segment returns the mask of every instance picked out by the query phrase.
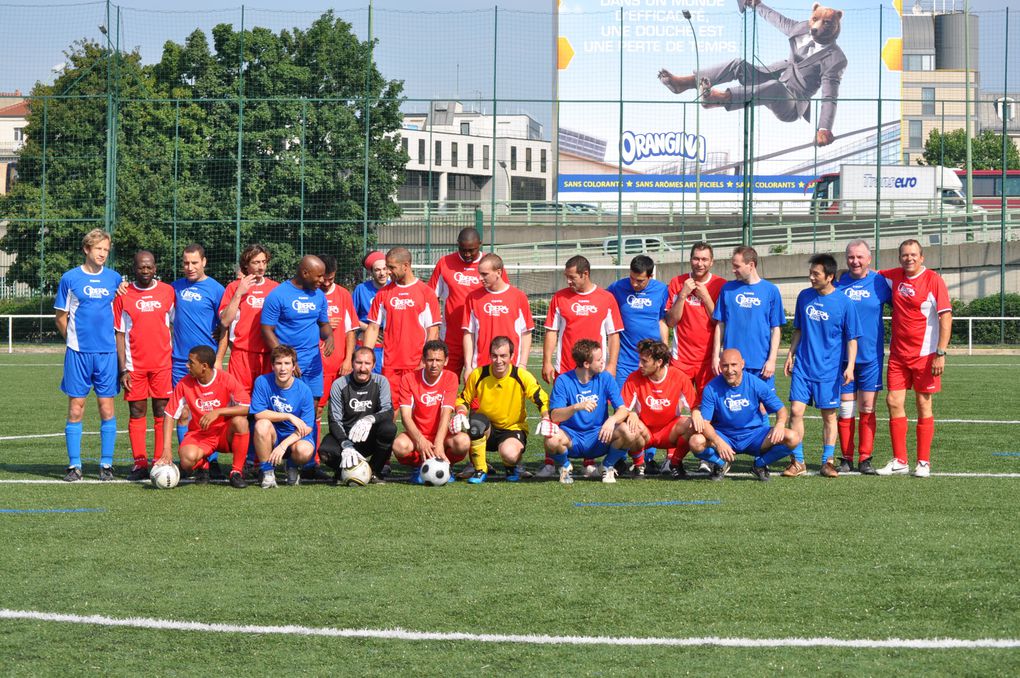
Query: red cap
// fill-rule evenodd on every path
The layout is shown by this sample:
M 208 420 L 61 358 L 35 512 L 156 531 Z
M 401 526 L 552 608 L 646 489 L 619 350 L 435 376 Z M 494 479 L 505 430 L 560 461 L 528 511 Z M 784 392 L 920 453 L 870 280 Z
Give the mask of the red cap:
M 382 260 L 385 260 L 385 254 L 380 251 L 372 251 L 366 255 L 363 261 L 363 265 L 366 270 L 371 271 L 375 263 Z

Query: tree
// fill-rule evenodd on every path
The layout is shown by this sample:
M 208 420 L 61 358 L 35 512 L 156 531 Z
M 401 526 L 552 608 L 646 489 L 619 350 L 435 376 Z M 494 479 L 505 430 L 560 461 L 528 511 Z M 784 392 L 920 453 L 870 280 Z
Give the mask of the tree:
M 938 130 L 932 130 L 924 147 L 923 160 L 919 160 L 920 165 L 940 165 L 948 167 L 964 167 L 966 162 L 966 137 L 964 129 L 957 129 L 943 133 Z M 995 169 L 1002 169 L 1002 136 L 990 130 L 984 130 L 972 139 L 972 162 L 974 170 Z M 1020 169 L 1020 155 L 1014 142 L 1010 139 L 1007 144 L 1007 169 Z

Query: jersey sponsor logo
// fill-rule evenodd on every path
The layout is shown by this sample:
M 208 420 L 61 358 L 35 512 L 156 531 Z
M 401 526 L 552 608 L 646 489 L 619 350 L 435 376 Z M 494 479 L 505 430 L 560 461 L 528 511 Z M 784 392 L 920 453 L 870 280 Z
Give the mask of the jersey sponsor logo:
M 390 300 L 390 305 L 396 310 L 404 310 L 412 308 L 416 305 L 413 298 L 397 297 L 392 297 Z
M 420 394 L 419 399 L 424 406 L 431 407 L 442 404 L 444 397 L 442 393 L 436 392 L 427 392 Z
M 571 308 L 572 312 L 577 316 L 586 316 L 596 314 L 599 312 L 599 308 L 595 305 L 586 301 L 580 301 L 572 303 Z
M 598 394 L 579 394 L 581 393 L 575 395 L 576 403 L 580 404 L 590 402 L 597 406 L 599 402 L 599 398 Z
M 481 281 L 479 277 L 474 275 L 470 275 L 464 272 L 457 271 L 453 275 L 455 282 L 460 285 L 465 286 L 473 286 L 480 285 Z
M 688 305 L 695 306 L 699 306 L 699 307 L 703 305 L 701 298 L 692 292 L 685 300 Z
M 101 299 L 110 296 L 110 292 L 107 288 L 99 287 L 94 287 L 90 285 L 86 285 L 83 289 L 84 294 L 91 299 Z
M 136 309 L 142 312 L 154 312 L 162 308 L 161 302 L 157 300 L 143 299 L 138 299 L 135 304 Z
M 843 293 L 852 301 L 861 301 L 868 299 L 872 296 L 870 291 L 866 289 L 846 288 Z
M 828 321 L 830 316 L 829 313 L 810 304 L 805 307 L 805 312 L 809 319 L 817 322 Z
M 293 407 L 284 399 L 276 395 L 272 395 L 270 398 L 270 403 L 274 410 L 274 411 L 282 413 L 293 413 Z
M 739 293 L 735 298 L 736 303 L 742 308 L 749 309 L 762 305 L 762 300 L 751 294 Z
M 635 295 L 629 295 L 626 300 L 628 306 L 635 309 L 648 308 L 652 307 L 652 299 Z
M 905 282 L 901 282 L 898 286 L 897 290 L 901 295 L 909 297 L 914 297 L 916 293 L 912 285 Z
M 300 299 L 295 299 L 291 304 L 292 309 L 301 314 L 307 314 L 315 312 L 317 308 L 315 301 L 303 301 Z
M 209 412 L 220 407 L 221 405 L 221 401 L 215 398 L 207 400 L 200 398 L 196 398 L 194 402 L 196 410 L 203 412 Z
M 732 412 L 740 412 L 744 408 L 750 406 L 750 400 L 739 395 L 728 395 L 724 400 L 724 404 L 727 409 Z
M 328 305 L 328 313 L 330 316 L 334 316 L 339 314 L 339 306 L 330 305 L 329 307 Z
M 180 293 L 181 298 L 186 301 L 190 302 L 201 301 L 203 297 L 200 292 L 191 289 L 187 289 Z
M 247 305 L 251 308 L 255 309 L 259 309 L 263 308 L 264 302 L 264 298 L 259 296 L 248 295 L 245 300 Z
M 366 412 L 372 410 L 372 400 L 362 400 L 355 398 L 350 398 L 348 402 L 348 406 L 352 412 Z
M 484 305 L 483 309 L 487 315 L 491 316 L 508 315 L 509 313 L 509 308 L 506 304 L 498 303 L 488 302 Z
M 663 410 L 671 406 L 671 399 L 667 398 L 656 398 L 651 395 L 645 396 L 644 404 L 653 410 Z

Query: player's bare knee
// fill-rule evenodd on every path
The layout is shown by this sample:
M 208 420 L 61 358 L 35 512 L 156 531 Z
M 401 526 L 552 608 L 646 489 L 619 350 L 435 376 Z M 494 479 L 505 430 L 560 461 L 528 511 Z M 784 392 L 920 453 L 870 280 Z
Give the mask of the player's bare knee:
M 697 433 L 693 433 L 688 440 L 689 449 L 693 452 L 699 453 L 705 450 L 707 446 L 707 440 L 703 434 Z
M 309 462 L 312 458 L 314 454 L 314 447 L 308 440 L 301 440 L 291 446 L 291 456 L 293 461 L 299 466 Z
M 236 416 L 231 418 L 229 424 L 229 428 L 232 433 L 240 435 L 245 435 L 249 433 L 248 422 L 246 417 L 242 416 Z
M 271 440 L 275 433 L 275 429 L 273 425 L 269 420 L 263 419 L 258 419 L 255 424 L 255 433 L 256 439 L 267 440 Z

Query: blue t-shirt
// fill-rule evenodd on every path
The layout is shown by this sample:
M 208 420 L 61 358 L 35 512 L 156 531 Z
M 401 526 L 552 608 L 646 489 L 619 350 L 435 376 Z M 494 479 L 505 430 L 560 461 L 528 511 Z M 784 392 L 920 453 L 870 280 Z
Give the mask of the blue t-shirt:
M 875 271 L 869 271 L 863 279 L 855 279 L 847 272 L 836 282 L 836 287 L 853 302 L 856 309 L 860 325 L 856 363 L 863 364 L 882 361 L 884 356 L 885 330 L 882 314 L 885 304 L 891 304 L 892 293 L 885 279 Z
M 314 442 L 315 404 L 313 395 L 308 385 L 296 377 L 289 388 L 285 389 L 277 385 L 274 373 L 258 376 L 254 383 L 251 400 L 250 411 L 253 415 L 266 410 L 282 413 L 294 414 L 314 431 L 304 438 Z M 273 422 L 278 436 L 282 439 L 294 433 L 295 427 L 291 421 Z
M 584 410 L 576 412 L 569 418 L 558 425 L 575 434 L 589 430 L 598 430 L 609 417 L 608 404 L 612 404 L 615 409 L 623 406 L 620 388 L 615 380 L 607 372 L 601 372 L 595 375 L 585 384 L 581 384 L 574 369 L 557 376 L 550 397 L 550 410 L 565 407 L 588 400 L 596 402 L 596 407 L 591 413 Z
M 705 386 L 699 408 L 704 419 L 711 422 L 718 431 L 724 434 L 736 434 L 751 429 L 770 425 L 767 416 L 761 412 L 760 405 L 764 404 L 767 412 L 772 413 L 778 412 L 784 405 L 776 393 L 761 379 L 745 370 L 740 384 L 732 388 L 722 375 L 718 375 Z
M 122 277 L 114 271 L 105 267 L 95 274 L 88 273 L 80 266 L 65 273 L 61 278 L 54 303 L 54 309 L 66 311 L 68 315 L 66 344 L 68 348 L 80 352 L 112 353 L 116 351 L 114 328 L 113 301 Z
M 295 286 L 292 281 L 285 281 L 279 285 L 267 296 L 263 306 L 261 321 L 263 325 L 274 326 L 277 339 L 282 344 L 291 346 L 299 353 L 318 352 L 320 336 L 319 323 L 328 323 L 328 310 L 325 294 L 318 288 L 310 292 Z
M 835 290 L 827 295 L 822 295 L 813 288 L 807 288 L 798 294 L 794 319 L 794 328 L 800 331 L 800 339 L 795 356 L 794 369 L 800 376 L 811 381 L 831 382 L 839 378 L 841 363 L 845 360 L 846 342 L 860 337 L 860 327 L 855 305 L 849 298 Z
M 225 288 L 217 281 L 209 276 L 202 280 L 190 283 L 185 277 L 171 283 L 175 293 L 175 306 L 172 312 L 173 333 L 172 340 L 172 359 L 176 361 L 186 361 L 190 350 L 198 345 L 206 345 L 216 349 L 217 345 L 213 338 L 213 333 L 219 324 L 218 310 Z
M 764 279 L 753 285 L 737 280 L 727 282 L 723 287 L 713 313 L 714 320 L 726 323 L 722 340 L 722 349 L 734 348 L 739 350 L 747 368 L 760 371 L 768 358 L 771 341 L 771 329 L 786 324 L 784 308 L 778 286 Z
M 628 276 L 611 284 L 607 289 L 615 297 L 622 316 L 624 329 L 620 336 L 620 348 L 616 373 L 628 375 L 638 368 L 639 358 L 636 347 L 639 341 L 649 338 L 661 341 L 659 321 L 665 317 L 665 306 L 668 295 L 668 287 L 660 281 L 652 279 L 642 292 L 635 292 Z
M 372 302 L 378 291 L 374 284 L 373 280 L 369 279 L 356 286 L 352 292 L 352 297 L 355 310 L 361 322 L 368 322 L 368 315 Z

